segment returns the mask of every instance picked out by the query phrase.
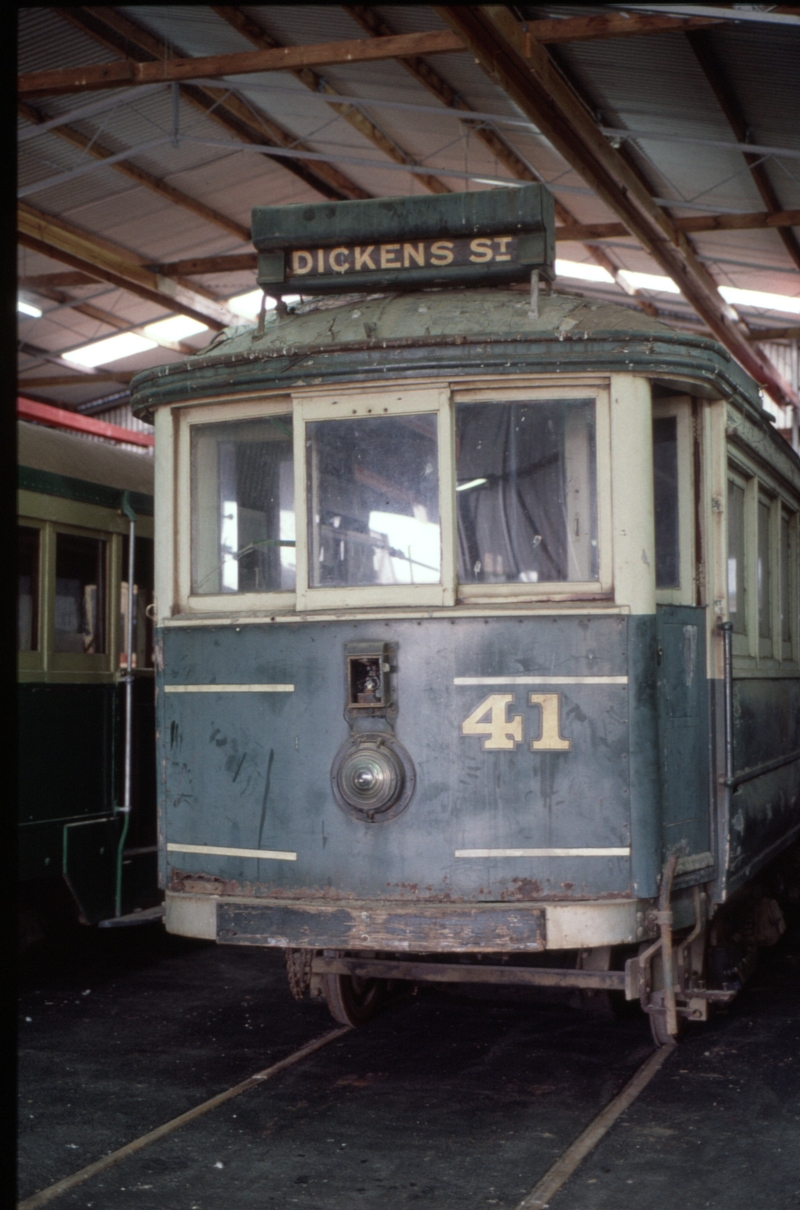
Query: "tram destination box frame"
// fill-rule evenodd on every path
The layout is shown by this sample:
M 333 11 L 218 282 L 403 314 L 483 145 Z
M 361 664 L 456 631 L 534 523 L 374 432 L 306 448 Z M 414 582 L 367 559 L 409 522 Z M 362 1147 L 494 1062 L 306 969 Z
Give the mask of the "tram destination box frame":
M 521 187 L 452 194 L 254 208 L 252 214 L 253 242 L 259 253 L 258 284 L 268 294 L 278 297 L 289 292 L 315 295 L 415 289 L 446 286 L 504 285 L 528 281 L 535 271 L 546 281 L 554 281 L 555 236 L 554 202 L 549 190 L 539 184 Z

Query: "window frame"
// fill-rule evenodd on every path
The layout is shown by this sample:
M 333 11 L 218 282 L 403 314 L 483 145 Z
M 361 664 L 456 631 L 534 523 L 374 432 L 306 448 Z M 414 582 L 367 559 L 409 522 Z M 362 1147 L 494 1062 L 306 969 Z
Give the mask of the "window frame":
M 56 672 L 75 672 L 80 671 L 97 672 L 114 671 L 118 665 L 115 657 L 118 640 L 119 589 L 119 574 L 121 563 L 121 536 L 107 531 L 57 523 L 53 523 L 48 555 L 49 567 L 49 581 L 52 586 L 47 622 L 47 638 L 48 668 Z M 56 652 L 54 647 L 55 635 L 55 602 L 57 541 L 60 534 L 103 541 L 105 545 L 104 574 L 105 652 L 93 654 L 88 653 Z
M 694 427 L 691 395 L 682 395 L 664 399 L 654 399 L 652 410 L 653 421 L 676 417 L 678 493 L 678 553 L 679 583 L 676 588 L 655 588 L 656 604 L 693 606 L 696 602 L 697 576 L 695 540 L 696 492 L 694 458 Z
M 399 607 L 418 605 L 450 606 L 455 603 L 456 584 L 454 431 L 451 392 L 448 386 L 404 386 L 397 388 L 376 389 L 351 386 L 337 392 L 299 392 L 294 395 L 295 521 L 297 536 L 297 608 L 300 612 L 331 608 L 365 608 L 385 606 Z M 313 421 L 360 419 L 368 417 L 425 414 L 436 414 L 438 446 L 439 506 L 441 544 L 440 579 L 439 583 L 311 587 L 308 575 L 308 472 L 306 456 L 306 425 Z
M 347 383 L 339 390 L 317 388 L 277 389 L 242 398 L 220 395 L 213 399 L 178 404 L 156 411 L 156 496 L 160 522 L 155 540 L 155 589 L 157 614 L 160 619 L 197 618 L 322 613 L 331 609 L 363 610 L 466 605 L 507 602 L 614 601 L 614 540 L 612 486 L 611 377 L 595 374 L 560 375 L 557 380 L 526 374 L 517 376 L 473 375 L 459 379 L 427 378 L 410 382 L 396 378 L 386 382 Z M 455 402 L 494 402 L 502 395 L 502 400 L 525 401 L 590 398 L 595 400 L 596 469 L 599 576 L 597 581 L 478 585 L 457 584 L 457 520 L 455 446 Z M 315 587 L 308 586 L 308 521 L 306 491 L 305 425 L 345 411 L 352 417 L 382 414 L 437 412 L 442 569 L 440 584 Z M 295 524 L 298 537 L 296 592 L 191 594 L 191 524 L 183 519 L 191 519 L 191 439 L 192 427 L 291 414 L 294 423 Z
M 745 489 L 744 513 L 746 608 L 746 634 L 733 633 L 733 655 L 740 668 L 782 668 L 800 663 L 800 638 L 797 612 L 800 595 L 798 552 L 800 513 L 781 486 L 764 468 L 753 464 L 738 451 L 728 450 L 726 480 L 731 479 Z M 769 505 L 770 612 L 770 637 L 760 636 L 758 590 L 758 527 L 760 502 Z M 784 514 L 789 517 L 790 643 L 783 643 L 781 636 L 782 570 L 780 556 L 781 518 Z M 726 595 L 725 600 L 725 618 L 729 618 L 729 602 L 727 591 L 728 521 L 726 496 L 725 516 Z
M 778 581 L 779 595 L 776 594 L 776 614 L 774 634 L 777 636 L 778 648 L 782 662 L 800 662 L 800 511 L 794 509 L 784 500 L 778 500 L 778 556 L 779 562 Z M 782 635 L 782 605 L 783 571 L 780 560 L 780 544 L 781 522 L 784 514 L 788 521 L 789 545 L 788 570 L 788 601 L 790 638 L 788 642 L 784 641 Z
M 102 506 L 22 489 L 18 492 L 17 524 L 22 526 L 39 528 L 41 532 L 40 563 L 39 652 L 16 652 L 19 681 L 65 683 L 112 681 L 125 669 L 118 669 L 119 622 L 122 561 L 122 539 L 129 531 L 128 519 L 116 510 Z M 106 543 L 106 618 L 107 652 L 101 655 L 54 652 L 56 537 L 58 532 L 104 539 Z M 143 513 L 136 518 L 137 537 L 154 541 L 153 516 Z M 152 666 L 133 669 L 136 676 L 153 674 Z
M 529 386 L 512 385 L 506 380 L 499 380 L 491 386 L 454 387 L 452 394 L 453 426 L 453 468 L 455 480 L 455 410 L 459 404 L 482 403 L 548 402 L 561 400 L 593 399 L 595 404 L 595 457 L 598 559 L 598 579 L 593 581 L 541 581 L 536 583 L 458 584 L 458 600 L 473 603 L 494 601 L 498 599 L 551 600 L 608 597 L 613 593 L 611 450 L 609 391 L 608 380 L 592 378 L 566 385 L 562 383 L 547 385 L 539 381 Z M 457 542 L 457 510 L 454 496 L 453 536 Z
M 38 596 L 36 649 L 31 651 L 17 651 L 17 666 L 20 671 L 39 671 L 45 668 L 48 602 L 48 523 L 38 518 L 19 515 L 17 519 L 17 527 L 39 530 L 38 581 L 37 588 Z
M 284 611 L 295 607 L 296 592 L 201 594 L 192 594 L 191 569 L 192 512 L 191 475 L 191 440 L 193 427 L 292 414 L 294 410 L 291 396 L 285 391 L 279 394 L 235 403 L 203 404 L 180 409 L 177 437 L 175 491 L 176 516 L 188 519 L 187 524 L 177 525 L 175 531 L 175 604 L 181 613 L 232 613 L 256 611 Z M 297 473 L 295 465 L 295 492 L 297 492 Z M 158 570 L 156 570 L 156 595 L 158 591 Z M 295 522 L 297 528 L 297 509 L 295 505 Z M 158 562 L 158 544 L 155 557 Z

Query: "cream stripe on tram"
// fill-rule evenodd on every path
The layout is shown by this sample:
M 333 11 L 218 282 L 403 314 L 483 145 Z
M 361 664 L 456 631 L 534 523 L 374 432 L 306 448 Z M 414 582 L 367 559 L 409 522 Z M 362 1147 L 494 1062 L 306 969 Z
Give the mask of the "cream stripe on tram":
M 297 861 L 297 853 L 288 851 L 277 851 L 190 844 L 183 844 L 168 842 L 166 846 L 168 852 L 202 854 L 217 856 L 229 856 L 290 861 Z
M 611 685 L 628 685 L 628 675 L 567 676 L 551 675 L 521 675 L 519 676 L 460 677 L 454 677 L 453 683 L 458 686 L 505 685 L 578 685 L 582 684 Z
M 264 683 L 256 684 L 168 684 L 163 687 L 166 693 L 191 693 L 204 692 L 209 693 L 234 692 L 290 693 L 295 691 L 295 684 Z
M 539 858 L 560 857 L 630 857 L 631 852 L 630 847 L 609 847 L 607 848 L 518 848 L 496 849 L 471 849 L 455 850 L 455 858 L 519 857 Z

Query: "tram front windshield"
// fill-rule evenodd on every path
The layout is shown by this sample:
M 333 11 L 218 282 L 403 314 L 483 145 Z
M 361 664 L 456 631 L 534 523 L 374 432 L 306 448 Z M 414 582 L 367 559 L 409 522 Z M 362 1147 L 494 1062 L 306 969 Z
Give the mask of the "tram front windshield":
M 311 586 L 435 583 L 440 581 L 441 545 L 436 415 L 429 414 L 408 415 L 312 422 L 307 425 L 307 470 L 309 489 L 309 582 Z
M 597 518 L 595 464 L 595 417 L 593 400 L 472 403 L 457 406 L 456 423 L 459 581 L 466 584 L 527 582 L 594 581 L 598 576 Z
M 197 594 L 285 592 L 296 589 L 296 542 L 307 544 L 308 588 L 439 584 L 442 580 L 441 458 L 449 456 L 449 448 L 440 449 L 438 413 L 398 411 L 391 415 L 309 420 L 304 428 L 307 523 L 305 533 L 295 532 L 295 480 L 291 414 L 192 426 L 192 591 Z M 598 580 L 595 401 L 591 399 L 523 400 L 456 404 L 456 510 L 459 581 L 466 586 L 565 582 L 586 583 Z

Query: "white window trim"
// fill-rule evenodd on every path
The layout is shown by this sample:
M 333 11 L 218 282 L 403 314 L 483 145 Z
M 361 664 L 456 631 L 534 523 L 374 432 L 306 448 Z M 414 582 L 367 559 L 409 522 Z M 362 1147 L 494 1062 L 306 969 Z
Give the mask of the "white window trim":
M 656 588 L 656 603 L 661 604 L 691 606 L 695 604 L 697 587 L 695 545 L 695 486 L 692 399 L 687 395 L 653 401 L 653 420 L 675 417 L 677 422 L 678 524 L 679 562 L 679 585 L 675 588 Z
M 517 381 L 498 380 L 491 386 L 453 387 L 453 414 L 457 404 L 489 402 L 542 402 L 556 400 L 592 399 L 595 403 L 595 443 L 597 507 L 598 579 L 593 581 L 542 581 L 535 584 L 458 584 L 458 600 L 476 604 L 487 602 L 496 603 L 498 599 L 563 601 L 583 597 L 588 599 L 611 596 L 613 587 L 609 400 L 609 380 L 595 377 L 590 380 L 576 380 L 572 385 L 558 384 L 546 385 L 540 380 L 529 386 L 520 386 Z M 457 541 L 457 513 L 454 519 L 454 531 Z
M 191 435 L 193 426 L 292 414 L 292 398 L 285 392 L 281 395 L 239 402 L 183 408 L 178 413 L 177 449 L 175 481 L 175 514 L 185 522 L 175 525 L 175 596 L 177 608 L 186 613 L 207 612 L 234 613 L 252 611 L 274 612 L 294 608 L 295 592 L 254 593 L 191 594 Z M 157 590 L 165 591 L 159 582 Z
M 283 615 L 326 610 L 455 606 L 458 598 L 468 605 L 586 600 L 614 598 L 614 557 L 612 507 L 612 451 L 610 379 L 596 374 L 564 376 L 548 381 L 536 376 L 460 378 L 451 390 L 450 382 L 427 379 L 410 384 L 401 379 L 387 383 L 348 384 L 338 391 L 314 389 L 266 392 L 246 399 L 224 397 L 161 408 L 155 414 L 156 441 L 155 490 L 157 515 L 155 600 L 158 622 L 195 615 Z M 292 413 L 295 449 L 295 519 L 297 535 L 307 533 L 305 423 L 325 417 L 349 404 L 349 415 L 436 412 L 438 416 L 442 578 L 436 585 L 380 585 L 339 588 L 308 588 L 306 538 L 297 546 L 297 591 L 293 593 L 191 594 L 191 514 L 191 431 L 194 424 L 208 425 Z M 494 401 L 500 393 L 504 399 L 546 400 L 592 396 L 596 403 L 596 436 L 599 580 L 590 582 L 544 582 L 534 585 L 457 585 L 457 521 L 455 487 L 455 433 L 453 401 Z M 613 378 L 625 394 L 631 375 Z
M 297 607 L 300 612 L 334 608 L 356 608 L 391 605 L 401 607 L 423 604 L 449 606 L 455 604 L 455 546 L 453 426 L 450 392 L 446 386 L 421 388 L 407 387 L 390 390 L 351 387 L 335 392 L 299 392 L 294 395 L 295 491 L 295 523 L 298 536 L 297 559 Z M 440 531 L 441 535 L 441 578 L 438 584 L 313 587 L 309 585 L 306 441 L 306 425 L 312 421 L 415 414 L 434 413 L 437 417 Z

